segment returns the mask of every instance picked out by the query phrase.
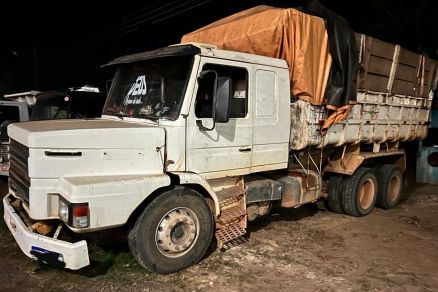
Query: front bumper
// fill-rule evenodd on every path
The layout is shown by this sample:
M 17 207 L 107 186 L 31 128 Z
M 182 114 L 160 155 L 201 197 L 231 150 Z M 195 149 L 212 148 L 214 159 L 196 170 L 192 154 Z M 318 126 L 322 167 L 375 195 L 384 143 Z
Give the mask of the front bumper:
M 42 261 L 46 263 L 74 270 L 76 270 L 89 265 L 89 260 L 88 249 L 86 241 L 84 240 L 74 243 L 64 241 L 52 238 L 35 233 L 24 223 L 11 204 L 9 198 L 13 198 L 11 194 L 9 194 L 3 199 L 4 211 L 4 219 L 10 231 L 24 254 L 33 259 Z

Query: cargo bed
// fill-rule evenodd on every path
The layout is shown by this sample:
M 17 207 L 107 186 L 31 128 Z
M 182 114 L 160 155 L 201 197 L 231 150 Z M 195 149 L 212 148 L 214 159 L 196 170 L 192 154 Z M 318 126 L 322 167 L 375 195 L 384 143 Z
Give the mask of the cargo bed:
M 321 147 L 329 145 L 338 146 L 346 144 L 369 143 L 378 143 L 417 140 L 424 139 L 427 135 L 433 92 L 436 88 L 438 79 L 437 70 L 437 62 L 402 48 L 365 35 L 357 34 L 356 38 L 358 47 L 359 61 L 358 88 L 357 101 L 351 103 L 351 111 L 345 120 L 331 125 L 325 133 L 321 134 L 321 126 L 329 116 L 325 105 L 319 106 L 300 100 L 291 103 L 291 127 L 290 146 L 291 150 L 301 150 L 309 146 L 314 147 Z
M 398 95 L 388 95 L 384 93 L 359 91 L 357 103 L 353 107 L 347 119 L 330 126 L 325 134 L 321 134 L 321 124 L 327 117 L 327 109 L 323 106 L 315 106 L 301 100 L 291 103 L 291 133 L 290 146 L 292 150 L 300 150 L 310 146 L 320 147 L 329 145 L 340 146 L 346 144 L 369 143 L 378 143 L 402 141 L 406 141 L 426 138 L 430 111 L 432 100 L 428 98 L 414 97 Z

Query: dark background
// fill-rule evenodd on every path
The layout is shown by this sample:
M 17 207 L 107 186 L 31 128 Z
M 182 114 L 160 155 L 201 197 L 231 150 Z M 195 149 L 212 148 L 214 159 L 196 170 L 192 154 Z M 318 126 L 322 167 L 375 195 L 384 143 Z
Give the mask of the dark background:
M 282 7 L 297 7 L 302 1 L 186 0 L 158 0 L 134 2 L 128 0 L 95 3 L 76 1 L 60 1 L 54 2 L 40 1 L 10 4 L 6 7 L 2 7 L 0 17 L 0 36 L 2 40 L 0 48 L 0 95 L 22 91 L 64 89 L 68 87 L 92 84 L 104 89 L 105 81 L 112 77 L 111 69 L 100 69 L 101 65 L 121 55 L 137 52 L 177 43 L 184 34 L 236 12 L 261 4 Z M 422 52 L 437 60 L 438 40 L 438 0 L 399 1 L 395 0 L 344 1 L 334 0 L 320 0 L 323 4 L 343 17 L 350 23 L 355 31 L 365 33 L 389 42 L 396 43 L 417 52 Z

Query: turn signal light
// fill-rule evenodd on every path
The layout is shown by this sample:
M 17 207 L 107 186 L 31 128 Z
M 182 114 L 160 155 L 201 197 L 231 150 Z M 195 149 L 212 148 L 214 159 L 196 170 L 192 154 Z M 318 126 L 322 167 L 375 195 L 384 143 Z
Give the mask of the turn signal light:
M 71 204 L 71 208 L 73 216 L 72 217 L 72 226 L 76 228 L 85 228 L 89 226 L 89 210 L 88 203 L 81 203 L 79 204 Z

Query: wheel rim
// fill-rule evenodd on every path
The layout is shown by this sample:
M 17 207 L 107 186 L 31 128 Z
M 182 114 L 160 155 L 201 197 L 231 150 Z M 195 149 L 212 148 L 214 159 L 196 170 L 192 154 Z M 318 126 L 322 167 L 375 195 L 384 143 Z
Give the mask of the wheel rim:
M 371 179 L 366 179 L 362 184 L 360 188 L 359 199 L 360 204 L 361 208 L 366 209 L 370 208 L 373 203 L 375 194 L 375 185 L 373 180 Z
M 401 187 L 401 181 L 399 177 L 395 175 L 393 176 L 392 176 L 388 185 L 388 199 L 392 204 L 392 202 L 396 201 L 400 193 Z
M 199 232 L 199 220 L 196 214 L 191 209 L 184 207 L 178 207 L 167 212 L 160 221 L 156 229 L 155 238 L 157 248 L 164 256 L 174 258 L 182 256 L 191 250 L 198 238 Z

